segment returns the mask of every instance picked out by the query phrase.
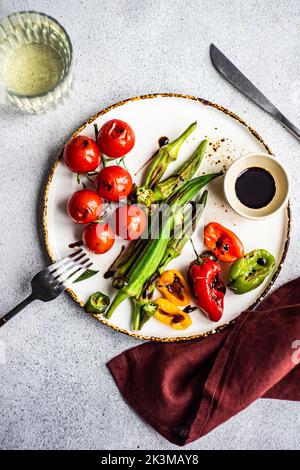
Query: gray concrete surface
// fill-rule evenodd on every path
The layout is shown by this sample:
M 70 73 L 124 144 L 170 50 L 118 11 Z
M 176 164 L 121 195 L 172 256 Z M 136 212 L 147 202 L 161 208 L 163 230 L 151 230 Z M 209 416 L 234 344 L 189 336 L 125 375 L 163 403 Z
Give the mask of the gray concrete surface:
M 0 286 L 1 312 L 5 312 L 26 295 L 32 275 L 44 265 L 45 257 L 40 233 L 42 189 L 48 170 L 62 144 L 76 127 L 90 115 L 108 105 L 131 96 L 152 92 L 179 92 L 196 95 L 221 103 L 246 119 L 259 131 L 290 172 L 292 180 L 293 234 L 286 263 L 277 282 L 277 286 L 300 274 L 299 257 L 299 182 L 300 148 L 298 143 L 278 124 L 235 91 L 214 70 L 209 61 L 208 47 L 212 41 L 226 52 L 293 122 L 300 124 L 300 65 L 299 61 L 300 5 L 299 0 L 216 0 L 181 0 L 23 1 L 0 1 L 0 17 L 17 10 L 32 9 L 51 14 L 64 25 L 72 38 L 75 50 L 76 80 L 73 96 L 65 105 L 47 115 L 37 116 L 25 115 L 10 107 L 0 107 L 0 257 L 1 263 Z M 48 305 L 37 303 L 20 314 L 17 320 L 9 323 L 0 332 L 0 449 L 176 449 L 140 420 L 122 400 L 104 364 L 114 355 L 136 344 L 136 340 L 106 329 L 84 314 L 66 294 Z M 300 421 L 299 403 L 260 400 L 209 435 L 186 447 L 190 449 L 299 449 Z

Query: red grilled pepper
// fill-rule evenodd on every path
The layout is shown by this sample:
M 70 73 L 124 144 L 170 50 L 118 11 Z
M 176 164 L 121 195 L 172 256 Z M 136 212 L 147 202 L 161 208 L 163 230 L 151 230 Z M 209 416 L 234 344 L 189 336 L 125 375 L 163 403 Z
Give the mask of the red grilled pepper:
M 203 256 L 192 262 L 189 268 L 189 278 L 191 282 L 194 296 L 196 298 L 198 307 L 204 312 L 209 319 L 216 322 L 220 320 L 222 316 L 224 308 L 224 298 L 226 290 L 226 284 L 218 277 L 221 270 L 220 264 L 210 257 L 205 257 Z
M 220 224 L 215 222 L 211 222 L 205 227 L 204 234 L 204 242 L 207 248 L 220 260 L 226 262 L 233 262 L 239 258 L 244 256 L 244 248 L 242 243 L 238 237 L 230 230 Z

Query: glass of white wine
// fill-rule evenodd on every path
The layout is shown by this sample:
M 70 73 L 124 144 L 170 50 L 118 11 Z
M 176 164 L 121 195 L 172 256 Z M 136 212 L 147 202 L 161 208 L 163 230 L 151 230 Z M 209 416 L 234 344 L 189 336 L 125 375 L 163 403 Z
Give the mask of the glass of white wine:
M 72 83 L 72 45 L 69 37 L 64 28 L 54 19 L 44 14 L 31 11 L 13 13 L 0 23 L 0 84 L 3 101 L 8 101 L 16 105 L 23 110 L 32 113 L 44 112 L 54 108 L 68 96 Z

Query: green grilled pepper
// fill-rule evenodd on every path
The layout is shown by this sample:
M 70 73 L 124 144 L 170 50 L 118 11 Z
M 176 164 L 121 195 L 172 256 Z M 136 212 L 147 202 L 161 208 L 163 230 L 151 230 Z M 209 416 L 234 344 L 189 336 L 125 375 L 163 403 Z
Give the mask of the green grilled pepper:
M 103 313 L 108 306 L 110 302 L 109 297 L 104 294 L 100 292 L 95 292 L 97 293 L 92 294 L 89 298 L 85 305 L 85 308 L 86 312 L 96 314 Z
M 253 290 L 263 283 L 265 279 L 271 272 L 275 265 L 275 260 L 274 256 L 264 249 L 257 249 L 236 260 L 232 265 L 229 273 L 228 286 L 235 294 L 243 294 Z

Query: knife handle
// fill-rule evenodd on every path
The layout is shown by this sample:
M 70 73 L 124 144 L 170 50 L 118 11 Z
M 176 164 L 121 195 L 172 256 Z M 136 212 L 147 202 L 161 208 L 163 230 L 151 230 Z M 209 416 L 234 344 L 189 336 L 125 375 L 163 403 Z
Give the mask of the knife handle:
M 282 114 L 279 112 L 273 117 L 275 117 L 277 121 L 281 123 L 299 142 L 300 140 L 300 129 L 298 128 Z

